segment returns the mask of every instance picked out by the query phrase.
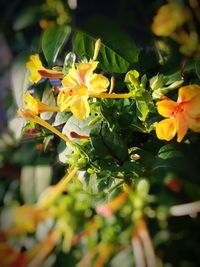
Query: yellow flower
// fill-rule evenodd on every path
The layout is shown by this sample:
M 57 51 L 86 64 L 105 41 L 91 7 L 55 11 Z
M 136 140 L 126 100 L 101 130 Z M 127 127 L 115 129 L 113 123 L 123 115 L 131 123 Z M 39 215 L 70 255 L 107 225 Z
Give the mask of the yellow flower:
M 157 102 L 158 113 L 166 118 L 158 123 L 156 127 L 156 133 L 159 139 L 170 141 L 177 133 L 177 142 L 181 142 L 184 137 L 189 129 L 190 129 L 196 132 L 200 132 L 200 85 L 187 85 L 189 86 L 184 86 L 179 89 L 178 99 L 177 102 L 170 100 L 164 100 Z
M 48 112 L 46 111 L 53 112 L 57 112 L 59 111 L 59 107 L 54 106 L 50 106 L 43 103 L 39 100 L 35 98 L 28 92 L 26 92 L 26 94 L 24 96 L 25 105 L 25 109 L 26 109 L 30 110 L 33 114 L 37 115 L 42 112 Z
M 63 88 L 61 90 L 58 96 L 58 106 L 60 106 L 61 111 L 66 111 L 68 107 L 75 117 L 79 119 L 84 119 L 88 117 L 90 113 L 90 109 L 88 99 L 91 96 L 97 96 L 106 90 L 109 85 L 109 81 L 104 75 L 98 74 L 93 73 L 96 68 L 98 64 L 98 61 L 89 61 L 91 62 L 81 63 L 76 66 L 78 67 L 72 67 L 62 81 Z
M 28 205 L 25 205 L 18 207 L 13 210 L 10 211 L 11 220 L 8 227 L 5 231 L 8 236 L 19 235 L 26 233 L 30 233 L 34 232 L 38 223 L 50 217 L 52 217 L 52 214 L 48 211 L 40 209 L 37 207 Z
M 175 3 L 170 3 L 160 7 L 153 21 L 152 28 L 153 33 L 157 35 L 158 36 L 170 36 L 176 29 L 181 27 L 186 21 L 190 20 L 191 16 L 190 12 L 186 7 L 179 5 Z
M 43 78 L 41 77 L 50 78 L 63 78 L 63 76 L 62 71 L 56 67 L 52 70 L 49 70 L 44 67 L 41 62 L 38 54 L 36 54 L 30 56 L 30 60 L 28 61 L 26 65 L 27 69 L 31 72 L 31 76 L 30 74 L 29 79 L 32 83 L 36 83 L 38 82 Z
M 183 37 L 184 38 L 180 38 L 179 43 L 183 45 L 180 46 L 180 50 L 183 54 L 187 55 L 190 55 L 195 52 L 198 53 L 200 52 L 200 47 L 199 38 L 197 33 L 193 31 L 188 34 L 183 32 L 183 36 L 180 36 L 177 32 L 177 43 L 179 37 Z
M 42 77 L 39 73 L 38 70 L 45 70 L 45 69 L 42 64 L 41 62 L 38 54 L 34 55 L 31 55 L 30 58 L 29 62 L 26 65 L 27 68 L 31 73 L 30 77 L 29 75 L 29 79 L 32 83 L 36 83 L 40 81 Z

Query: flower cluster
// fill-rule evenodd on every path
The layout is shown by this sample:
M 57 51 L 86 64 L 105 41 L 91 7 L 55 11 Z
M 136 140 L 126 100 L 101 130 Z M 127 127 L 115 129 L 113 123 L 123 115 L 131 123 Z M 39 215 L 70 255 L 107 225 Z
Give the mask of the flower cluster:
M 194 13 L 189 5 L 181 5 L 172 1 L 161 6 L 153 19 L 151 30 L 157 37 L 152 51 L 157 53 L 159 61 L 151 60 L 152 67 L 149 71 L 148 60 L 143 59 L 143 51 L 139 51 L 131 39 L 125 44 L 131 49 L 124 58 L 124 51 L 117 53 L 120 47 L 109 47 L 109 42 L 101 43 L 100 39 L 96 40 L 92 37 L 78 30 L 72 41 L 74 52 L 65 53 L 66 29 L 64 25 L 67 19 L 61 0 L 54 6 L 52 1 L 48 1 L 48 5 L 59 7 L 57 11 L 64 20 L 56 23 L 63 26 L 56 27 L 49 25 L 42 38 L 42 52 L 31 55 L 26 65 L 29 76 L 28 86 L 23 91 L 23 104 L 19 106 L 17 119 L 23 124 L 21 138 L 18 144 L 14 143 L 14 147 L 22 145 L 22 160 L 18 154 L 13 154 L 16 167 L 21 159 L 26 169 L 31 170 L 26 176 L 22 165 L 20 188 L 23 197 L 17 202 L 12 202 L 4 206 L 1 213 L 0 252 L 3 267 L 26 266 L 38 267 L 48 265 L 51 260 L 64 254 L 64 262 L 68 261 L 68 257 L 79 267 L 88 266 L 101 267 L 109 265 L 118 266 L 118 257 L 121 253 L 131 258 L 130 264 L 139 267 L 154 267 L 161 259 L 156 255 L 163 243 L 169 241 L 168 226 L 168 217 L 173 216 L 189 215 L 194 218 L 200 210 L 196 190 L 194 198 L 192 190 L 186 188 L 187 182 L 198 177 L 195 164 L 199 164 L 200 102 L 199 41 L 194 21 Z M 177 59 L 170 58 L 175 40 L 180 46 Z M 162 229 L 159 235 L 154 236 L 154 231 L 147 230 L 149 222 Z M 177 205 L 182 199 L 187 193 L 191 203 Z M 27 184 L 31 182 L 33 198 L 30 198 Z M 50 173 L 39 173 L 46 164 Z M 5 204 L 9 202 L 10 196 L 6 195 Z M 29 143 L 33 153 L 28 154 Z M 48 40 L 52 44 L 46 46 Z M 174 62 L 173 70 L 170 62 Z M 52 257 L 47 258 L 52 252 Z
M 187 6 L 173 2 L 170 2 L 160 7 L 158 11 L 153 20 L 152 27 L 152 32 L 156 35 L 160 37 L 169 37 L 180 45 L 180 50 L 182 54 L 189 55 L 194 54 L 199 54 L 200 48 L 199 38 L 197 31 L 195 27 L 195 23 L 193 19 L 191 10 Z M 187 26 L 187 30 L 185 30 L 185 26 Z

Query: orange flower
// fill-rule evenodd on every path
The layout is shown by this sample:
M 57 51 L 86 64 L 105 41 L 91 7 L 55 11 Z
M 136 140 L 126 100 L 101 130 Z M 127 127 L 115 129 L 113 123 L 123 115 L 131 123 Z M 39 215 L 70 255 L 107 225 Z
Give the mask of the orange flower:
M 60 237 L 60 236 L 59 232 L 54 231 L 49 233 L 46 239 L 41 242 L 25 252 L 20 252 L 16 250 L 6 242 L 0 243 L 0 251 L 1 267 L 26 267 L 28 266 L 37 267 L 41 266 L 44 261 L 54 248 L 56 244 Z
M 25 253 L 22 253 L 18 252 L 12 248 L 9 244 L 5 243 L 0 243 L 0 253 L 1 263 L 1 267 L 26 267 L 28 264 L 27 258 Z
M 156 16 L 155 16 L 153 21 L 152 28 L 153 33 L 157 35 L 158 36 L 168 36 L 172 34 L 177 28 L 179 28 L 187 21 L 191 18 L 191 14 L 189 10 L 185 7 L 177 4 L 175 3 L 168 3 L 168 4 L 161 6 L 158 11 Z
M 158 123 L 156 127 L 156 133 L 158 138 L 162 140 L 166 140 L 168 141 L 172 139 L 177 133 L 177 142 L 181 142 L 184 137 L 189 129 L 190 129 L 196 132 L 200 132 L 200 85 L 187 85 L 189 86 L 184 86 L 179 89 L 178 99 L 177 102 L 173 101 L 169 99 L 157 102 L 158 113 L 166 118 Z

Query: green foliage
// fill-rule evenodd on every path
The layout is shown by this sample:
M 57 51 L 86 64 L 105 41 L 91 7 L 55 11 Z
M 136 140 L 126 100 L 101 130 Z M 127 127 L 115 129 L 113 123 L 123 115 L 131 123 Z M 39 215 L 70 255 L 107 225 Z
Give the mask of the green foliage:
M 8 119 L 9 131 L 4 124 L 3 132 L 0 136 L 0 175 L 1 229 L 2 247 L 6 244 L 14 247 L 19 255 L 24 255 L 39 244 L 39 249 L 33 259 L 44 267 L 56 266 L 110 266 L 117 267 L 121 265 L 140 267 L 140 260 L 145 261 L 145 266 L 154 267 L 154 260 L 159 266 L 194 267 L 200 266 L 199 255 L 199 201 L 200 197 L 199 182 L 200 147 L 199 128 L 194 129 L 193 124 L 199 125 L 199 115 L 188 119 L 188 113 L 193 112 L 190 104 L 187 115 L 184 108 L 185 102 L 180 99 L 179 88 L 188 85 L 200 85 L 199 36 L 195 50 L 188 54 L 183 54 L 183 46 L 189 49 L 195 44 L 182 42 L 182 38 L 176 38 L 180 32 L 175 30 L 171 35 L 163 38 L 153 34 L 151 24 L 156 11 L 164 2 L 158 0 L 153 3 L 126 0 L 97 2 L 93 5 L 87 6 L 87 1 L 78 3 L 78 11 L 69 9 L 72 1 L 49 1 L 41 0 L 36 3 L 32 0 L 26 2 L 16 17 L 14 11 L 19 2 L 15 0 L 8 11 L 3 15 L 7 41 L 14 55 L 20 54 L 11 64 L 11 85 L 13 90 L 14 102 L 9 95 L 6 113 Z M 177 103 L 168 117 L 175 123 L 176 132 L 180 130 L 183 121 L 189 128 L 181 142 L 177 142 L 177 136 L 168 141 L 159 139 L 156 131 L 158 123 L 166 118 L 158 110 L 157 102 L 167 98 Z M 33 63 L 33 73 L 42 75 L 39 82 L 31 84 L 26 66 L 29 56 L 37 52 L 46 60 L 44 75 Z M 191 10 L 191 20 L 178 28 L 185 35 L 198 32 L 199 21 L 190 1 L 167 1 L 179 3 Z M 91 70 L 92 62 L 98 38 L 102 41 L 96 60 L 99 64 L 96 69 Z M 24 104 L 23 96 L 27 90 L 38 100 Z M 84 108 L 89 110 L 89 116 L 85 119 L 77 119 L 75 110 L 84 112 Z M 23 118 L 13 117 L 13 112 L 16 108 L 16 103 L 19 108 L 25 107 L 25 111 L 20 109 Z M 69 104 L 64 112 L 60 112 L 59 97 Z M 199 114 L 197 104 L 200 100 L 198 94 L 194 100 L 195 112 Z M 52 233 L 58 234 L 54 241 L 45 239 Z M 41 263 L 40 252 L 49 256 Z M 110 85 L 104 90 L 104 82 L 110 81 Z M 182 115 L 182 122 L 177 119 L 177 114 Z M 87 12 L 79 12 L 81 8 L 87 8 Z M 105 4 L 105 15 L 100 14 Z M 12 24 L 7 17 L 14 18 Z M 56 75 L 52 70 L 60 70 Z M 0 77 L 4 78 L 4 69 Z M 48 245 L 42 245 L 47 240 Z M 63 77 L 66 83 L 64 87 Z
M 68 26 L 57 26 L 45 30 L 43 33 L 42 40 L 42 49 L 49 66 L 53 66 L 51 65 L 55 62 L 58 55 L 60 51 L 63 46 L 67 41 L 69 37 L 71 30 L 72 29 Z
M 200 79 L 200 58 L 197 58 L 195 62 L 196 73 L 199 79 Z
M 28 88 L 29 84 L 29 80 L 28 79 L 29 73 L 25 65 L 28 59 L 29 52 L 26 52 L 24 53 L 23 53 L 16 58 L 12 66 L 11 73 L 11 77 L 13 93 L 15 98 L 16 103 L 18 107 L 22 107 L 24 103 L 23 98 L 23 96 Z
M 160 148 L 160 149 L 156 158 L 154 167 L 154 171 L 157 178 L 158 179 L 165 179 L 166 175 L 170 174 L 168 173 L 173 173 L 174 177 L 181 177 L 181 179 L 191 180 L 195 182 L 198 182 L 198 168 L 197 164 L 198 164 L 195 160 L 191 160 L 192 155 L 191 154 L 193 153 L 190 148 L 186 145 L 180 145 L 172 144 L 170 145 L 166 145 Z
M 123 73 L 127 72 L 128 68 L 129 68 L 131 63 L 137 61 L 137 54 L 136 47 L 134 51 L 134 55 L 132 58 L 128 57 L 126 58 L 113 48 L 106 44 L 102 43 L 101 48 L 98 59 L 100 63 L 100 67 L 101 67 L 103 71 L 110 73 Z M 74 50 L 78 55 L 82 57 L 87 56 L 85 57 L 92 58 L 93 56 L 94 46 L 95 42 L 95 38 L 83 32 L 79 31 L 75 34 L 73 45 L 74 43 Z
M 108 156 L 112 158 L 114 162 L 119 163 L 117 164 L 122 164 L 127 157 L 128 153 L 128 149 L 125 140 L 123 140 L 118 132 L 114 129 L 113 130 L 109 129 L 108 125 L 107 124 L 99 123 L 98 126 L 93 129 L 90 134 L 91 140 L 92 145 L 94 149 L 94 154 L 98 157 L 102 158 Z

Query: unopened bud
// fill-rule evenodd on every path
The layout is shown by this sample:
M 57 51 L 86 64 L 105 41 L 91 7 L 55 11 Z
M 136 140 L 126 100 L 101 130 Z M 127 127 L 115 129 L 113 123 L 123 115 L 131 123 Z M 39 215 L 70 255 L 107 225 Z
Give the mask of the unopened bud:
M 101 39 L 97 39 L 95 43 L 95 46 L 93 58 L 94 62 L 97 58 L 100 50 L 101 44 Z
M 153 91 L 154 89 L 154 91 L 159 89 L 163 87 L 164 85 L 165 80 L 164 82 L 164 76 L 161 74 L 160 76 L 159 74 L 151 78 L 149 82 L 150 82 L 150 86 Z

